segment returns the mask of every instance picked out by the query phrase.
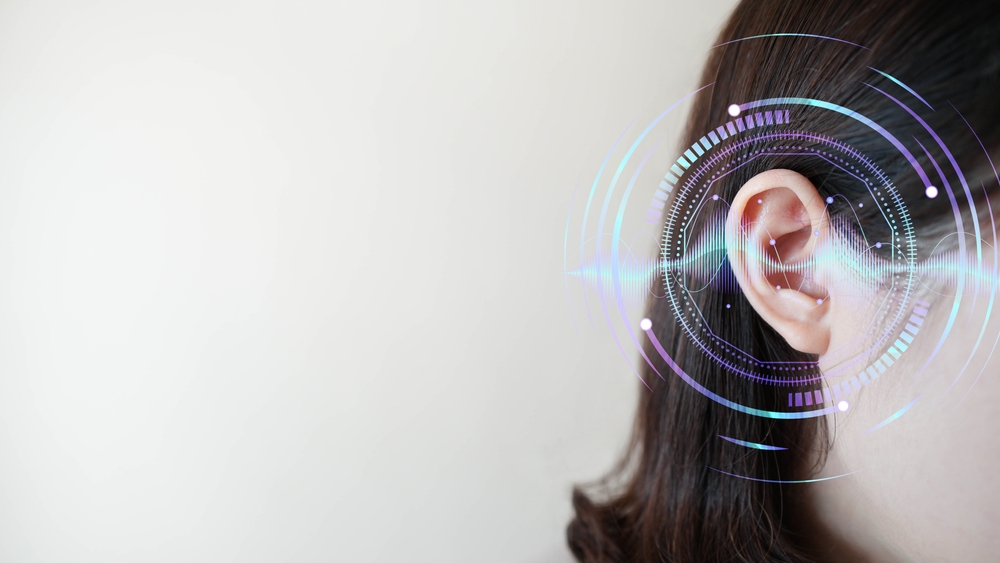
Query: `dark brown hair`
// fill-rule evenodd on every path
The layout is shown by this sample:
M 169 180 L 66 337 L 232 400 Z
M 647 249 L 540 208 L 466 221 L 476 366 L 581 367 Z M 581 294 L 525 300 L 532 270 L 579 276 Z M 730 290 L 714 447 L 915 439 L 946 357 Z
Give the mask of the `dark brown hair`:
M 743 0 L 728 20 L 708 58 L 701 84 L 715 83 L 697 95 L 681 147 L 689 146 L 724 120 L 728 104 L 766 98 L 801 97 L 827 100 L 852 109 L 895 131 L 898 139 L 923 141 L 929 135 L 892 102 L 862 83 L 898 88 L 873 68 L 899 78 L 921 95 L 934 109 L 920 108 L 923 119 L 944 138 L 978 193 L 998 187 L 979 143 L 958 112 L 975 128 L 987 149 L 1000 148 L 1000 5 L 992 1 Z M 767 482 L 807 478 L 821 467 L 829 439 L 822 419 L 788 421 L 749 416 L 709 400 L 680 380 L 647 344 L 648 354 L 661 377 L 647 366 L 642 376 L 652 389 L 641 388 L 632 440 L 619 466 L 602 481 L 572 493 L 576 515 L 566 530 L 570 550 L 581 562 L 802 562 L 819 560 L 793 517 L 798 485 Z M 685 369 L 712 383 L 719 393 L 741 403 L 779 410 L 784 391 L 727 374 L 687 341 L 663 299 L 651 299 L 647 315 L 658 326 L 667 327 L 658 336 L 669 354 Z M 792 348 L 760 318 L 742 295 L 733 299 L 724 324 L 719 296 L 706 291 L 698 304 L 708 321 L 724 338 L 752 356 L 787 361 L 816 361 Z M 812 129 L 849 143 L 877 163 L 902 192 L 924 189 L 914 184 L 908 162 L 865 127 L 807 107 L 800 116 Z M 747 180 L 766 169 L 789 168 L 809 177 L 823 196 L 835 193 L 850 195 L 860 189 L 820 163 L 776 155 L 760 158 L 729 177 L 719 193 L 729 201 Z M 948 230 L 951 211 L 925 198 L 915 198 L 909 212 L 923 234 Z M 782 452 L 752 450 L 717 439 L 720 434 L 753 441 L 779 443 L 790 449 Z M 802 36 L 762 36 L 781 33 L 836 37 L 843 42 Z M 878 233 L 879 222 L 861 213 L 860 221 Z M 928 168 L 931 161 L 917 150 L 918 159 Z M 713 468 L 748 477 L 736 479 Z

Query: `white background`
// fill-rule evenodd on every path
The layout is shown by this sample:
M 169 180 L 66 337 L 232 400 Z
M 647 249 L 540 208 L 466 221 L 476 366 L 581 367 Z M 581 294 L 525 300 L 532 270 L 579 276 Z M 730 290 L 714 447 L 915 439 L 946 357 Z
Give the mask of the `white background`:
M 564 539 L 571 485 L 605 473 L 626 445 L 638 384 L 600 325 L 574 327 L 561 272 L 563 228 L 574 186 L 591 181 L 605 152 L 633 117 L 662 109 L 690 91 L 731 1 L 521 2 L 343 3 L 318 1 L 222 2 L 35 2 L 0 3 L 0 562 L 348 561 L 562 562 L 569 559 Z

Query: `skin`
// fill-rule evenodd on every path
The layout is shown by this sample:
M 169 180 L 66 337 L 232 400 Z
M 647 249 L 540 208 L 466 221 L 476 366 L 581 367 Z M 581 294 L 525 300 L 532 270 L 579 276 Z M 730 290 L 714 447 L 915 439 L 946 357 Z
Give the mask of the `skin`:
M 825 464 L 815 477 L 836 479 L 798 486 L 792 512 L 817 559 L 830 562 L 993 561 L 1000 552 L 1000 449 L 998 445 L 1000 390 L 1000 350 L 992 353 L 1000 331 L 1000 298 L 991 318 L 986 316 L 990 291 L 964 295 L 949 337 L 939 351 L 931 358 L 955 301 L 952 287 L 924 291 L 917 297 L 931 303 L 930 312 L 907 352 L 883 376 L 852 396 L 849 411 L 828 416 L 832 444 Z M 780 281 L 770 277 L 751 255 L 730 248 L 730 260 L 744 293 L 760 315 L 798 350 L 818 354 L 823 373 L 836 373 L 857 349 L 859 329 L 873 313 L 837 281 L 838 264 L 822 265 L 809 281 L 775 290 Z M 770 170 L 744 184 L 731 206 L 727 224 L 730 233 L 740 232 L 763 245 L 773 239 L 787 261 L 806 258 L 816 245 L 833 236 L 818 192 L 807 179 L 789 170 Z M 871 429 L 917 397 L 921 398 L 904 414 L 883 428 Z M 820 235 L 802 237 L 804 226 Z M 836 477 L 857 470 L 862 470 L 846 477 Z M 992 247 L 984 253 L 992 258 Z
M 958 318 L 972 321 L 957 323 L 953 334 L 921 375 L 917 376 L 946 322 L 951 298 L 938 300 L 939 305 L 923 330 L 925 350 L 896 364 L 888 377 L 875 382 L 849 412 L 832 417 L 831 426 L 837 432 L 828 462 L 819 476 L 833 476 L 858 468 L 867 468 L 856 475 L 808 486 L 807 495 L 814 502 L 816 525 L 840 544 L 867 555 L 868 561 L 991 561 L 1000 549 L 1000 487 L 995 475 L 1000 459 L 997 437 L 996 405 L 1000 397 L 1000 380 L 992 375 L 1000 372 L 1000 354 L 988 358 L 1000 326 L 995 320 L 988 323 L 986 344 L 977 351 L 961 379 L 954 381 L 970 354 L 985 317 L 982 306 L 979 312 L 972 310 L 970 299 L 960 310 Z M 864 433 L 919 395 L 921 399 L 899 419 L 882 428 Z

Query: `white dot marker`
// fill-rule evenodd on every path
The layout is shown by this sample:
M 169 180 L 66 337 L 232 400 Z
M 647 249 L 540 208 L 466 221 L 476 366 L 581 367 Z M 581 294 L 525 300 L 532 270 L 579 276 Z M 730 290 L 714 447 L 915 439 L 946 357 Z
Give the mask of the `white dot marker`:
M 757 202 L 758 204 L 762 204 L 762 199 L 758 199 Z
M 733 104 L 728 107 L 728 113 L 733 117 L 735 117 L 739 115 L 741 111 L 740 107 L 736 104 Z
M 776 285 L 776 290 L 780 290 L 781 288 L 781 286 L 780 285 Z
M 859 203 L 858 206 L 859 208 L 863 208 L 863 203 Z
M 771 246 L 775 246 L 776 244 L 776 240 L 771 238 L 769 242 Z
M 881 242 L 876 242 L 875 245 L 876 248 L 881 248 L 882 244 Z
M 819 236 L 819 231 L 817 230 L 815 231 L 814 232 L 814 236 Z
M 817 305 L 822 305 L 824 299 L 818 298 L 816 300 Z
M 833 197 L 827 197 L 826 199 L 826 203 L 828 204 L 832 204 L 833 202 Z
M 644 318 L 640 320 L 639 326 L 641 330 L 646 331 L 650 330 L 652 325 L 652 321 L 648 318 Z
M 727 302 L 726 307 L 727 309 L 731 308 L 731 304 L 728 304 Z
M 925 193 L 928 198 L 936 198 L 938 194 L 938 190 L 939 189 L 932 185 L 926 188 Z
M 847 401 L 840 401 L 837 406 L 838 409 L 843 412 L 847 411 L 849 407 L 849 405 Z
M 716 200 L 716 202 L 719 198 L 720 197 L 716 194 L 715 194 L 712 196 L 712 200 Z

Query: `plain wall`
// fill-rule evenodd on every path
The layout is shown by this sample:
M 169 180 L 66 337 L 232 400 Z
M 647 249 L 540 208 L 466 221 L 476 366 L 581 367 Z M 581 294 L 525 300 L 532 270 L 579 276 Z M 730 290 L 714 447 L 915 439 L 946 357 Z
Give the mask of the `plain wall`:
M 562 236 L 573 189 L 592 180 L 604 154 L 632 118 L 665 107 L 690 91 L 731 1 L 337 3 L 320 1 L 198 2 L 3 2 L 0 6 L 0 562 L 344 561 L 567 562 L 564 537 L 571 484 L 594 479 L 609 469 L 626 444 L 639 385 L 600 324 L 573 323 L 562 274 Z

